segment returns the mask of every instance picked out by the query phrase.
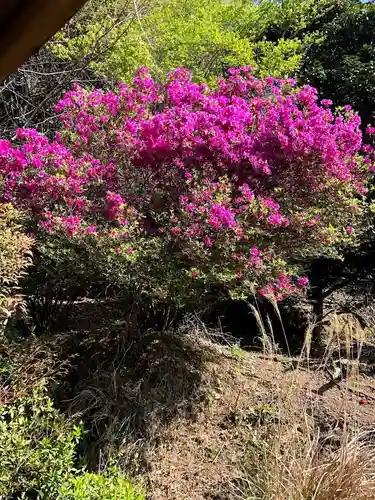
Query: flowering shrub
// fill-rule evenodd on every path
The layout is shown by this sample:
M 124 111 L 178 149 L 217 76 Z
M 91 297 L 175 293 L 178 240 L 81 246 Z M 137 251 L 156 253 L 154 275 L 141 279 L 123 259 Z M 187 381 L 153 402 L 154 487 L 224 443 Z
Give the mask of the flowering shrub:
M 86 252 L 87 266 L 92 258 L 111 279 L 163 296 L 186 300 L 189 294 L 199 294 L 212 285 L 219 285 L 237 296 L 247 296 L 254 290 L 280 300 L 308 284 L 307 279 L 299 275 L 298 262 L 305 257 L 323 253 L 340 244 L 354 242 L 366 187 L 367 170 L 373 165 L 372 150 L 363 151 L 359 117 L 347 106 L 341 114 L 334 114 L 331 101 L 318 102 L 316 90 L 310 87 L 296 88 L 294 80 L 256 79 L 249 68 L 232 69 L 228 78 L 219 81 L 215 89 L 193 83 L 188 71 L 179 68 L 170 74 L 166 85 L 157 85 L 144 68 L 140 70 L 132 85 L 120 84 L 117 92 L 96 90 L 89 92 L 76 85 L 57 106 L 64 128 L 51 142 L 35 130 L 23 129 L 17 131 L 17 144 L 0 141 L 1 198 L 29 211 L 39 238 L 68 238 Z

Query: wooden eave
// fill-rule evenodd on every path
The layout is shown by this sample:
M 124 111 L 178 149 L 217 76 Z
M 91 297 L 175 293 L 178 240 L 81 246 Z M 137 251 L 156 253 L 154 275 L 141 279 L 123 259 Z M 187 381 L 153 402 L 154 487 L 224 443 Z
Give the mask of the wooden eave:
M 61 28 L 81 7 L 85 4 L 87 0 L 0 0 L 0 82 L 20 66 Z

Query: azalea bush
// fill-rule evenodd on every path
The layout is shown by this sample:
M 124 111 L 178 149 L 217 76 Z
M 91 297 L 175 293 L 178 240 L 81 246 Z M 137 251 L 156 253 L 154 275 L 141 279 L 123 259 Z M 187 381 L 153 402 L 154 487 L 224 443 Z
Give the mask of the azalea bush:
M 16 142 L 0 141 L 1 199 L 23 208 L 30 216 L 30 228 L 42 248 L 49 247 L 51 258 L 61 255 L 65 274 L 86 273 L 88 287 L 94 275 L 119 286 L 186 304 L 191 299 L 195 305 L 212 288 L 224 290 L 236 297 L 247 297 L 255 291 L 280 300 L 306 286 L 309 282 L 302 274 L 300 263 L 307 257 L 336 251 L 340 245 L 355 243 L 362 213 L 368 173 L 374 163 L 371 146 L 363 146 L 359 118 L 348 105 L 341 113 L 334 113 L 331 101 L 318 102 L 317 93 L 312 87 L 296 88 L 294 80 L 256 79 L 248 66 L 233 70 L 212 89 L 203 84 L 192 83 L 188 70 L 178 69 L 170 74 L 165 84 L 156 83 L 145 68 L 140 70 L 132 85 L 120 84 L 117 91 L 86 90 L 76 85 L 57 106 L 64 127 L 52 142 L 30 128 L 18 130 Z

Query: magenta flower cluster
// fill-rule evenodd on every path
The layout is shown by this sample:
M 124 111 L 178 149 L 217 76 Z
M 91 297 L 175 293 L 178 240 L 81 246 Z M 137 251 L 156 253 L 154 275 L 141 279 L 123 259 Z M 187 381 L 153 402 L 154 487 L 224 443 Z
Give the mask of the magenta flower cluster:
M 363 146 L 359 118 L 348 106 L 342 114 L 335 114 L 328 99 L 319 103 L 316 90 L 308 86 L 296 88 L 294 80 L 256 79 L 249 68 L 231 69 L 228 78 L 220 80 L 215 89 L 193 83 L 188 70 L 178 69 L 170 74 L 166 84 L 160 85 L 153 80 L 146 69 L 141 69 L 132 85 L 120 84 L 116 92 L 97 90 L 90 92 L 76 85 L 57 106 L 64 127 L 51 142 L 35 130 L 18 130 L 16 142 L 0 141 L 0 198 L 29 211 L 41 231 L 54 232 L 64 231 L 73 238 L 107 236 L 131 243 L 132 252 L 124 251 L 117 244 L 116 253 L 142 257 L 142 249 L 157 237 L 160 251 L 158 265 L 163 266 L 163 256 L 175 252 L 178 272 L 187 272 L 196 281 L 219 282 L 231 289 L 246 293 L 255 288 L 268 295 L 281 299 L 307 285 L 307 277 L 294 277 L 296 270 L 288 264 L 298 256 L 319 252 L 323 248 L 356 236 L 352 230 L 361 211 L 360 199 L 366 192 L 367 173 L 374 165 L 373 150 L 368 146 Z

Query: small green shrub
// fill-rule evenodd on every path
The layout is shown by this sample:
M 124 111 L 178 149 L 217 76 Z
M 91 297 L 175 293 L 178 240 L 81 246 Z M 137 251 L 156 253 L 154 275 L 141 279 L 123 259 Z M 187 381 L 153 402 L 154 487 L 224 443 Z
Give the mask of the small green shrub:
M 82 433 L 82 428 L 67 420 L 53 405 L 51 399 L 47 396 L 43 387 L 38 387 L 30 394 L 25 395 L 25 391 L 12 392 L 9 388 L 3 400 L 4 405 L 0 407 L 0 500 L 8 499 L 17 500 L 29 498 L 41 500 L 143 500 L 144 496 L 140 489 L 134 487 L 124 475 L 114 466 L 102 474 L 97 474 L 75 469 L 76 447 Z
M 102 474 L 98 474 L 86 472 L 71 479 L 61 490 L 59 500 L 144 500 L 144 494 L 132 485 L 127 478 L 122 475 L 116 468 L 112 468 L 109 473 Z
M 72 470 L 75 453 L 75 446 L 81 434 L 81 428 L 70 423 L 53 407 L 52 402 L 42 387 L 33 391 L 31 395 L 22 396 L 0 407 L 0 498 L 27 498 L 27 494 L 42 499 L 57 499 L 60 487 L 68 480 Z

